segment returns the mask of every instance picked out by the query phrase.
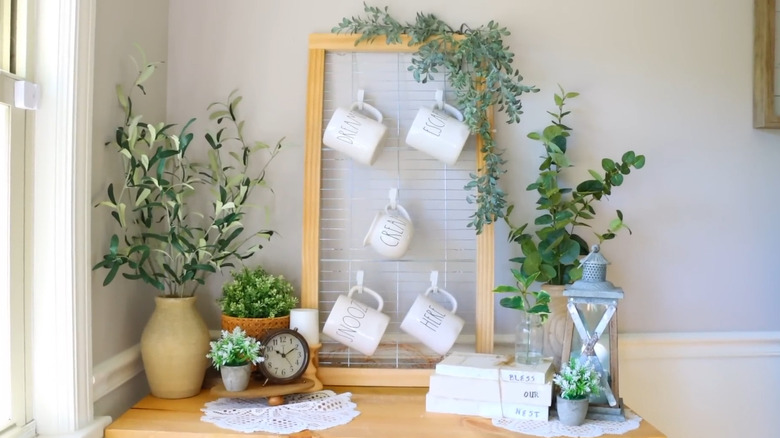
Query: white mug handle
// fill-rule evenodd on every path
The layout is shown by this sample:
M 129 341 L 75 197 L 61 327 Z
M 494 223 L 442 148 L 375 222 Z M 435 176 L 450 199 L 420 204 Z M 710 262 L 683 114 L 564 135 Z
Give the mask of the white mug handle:
M 443 90 L 437 89 L 435 93 L 435 97 L 436 103 L 435 108 L 442 110 L 448 113 L 459 121 L 459 122 L 463 122 L 464 118 L 463 114 L 456 108 L 454 106 L 444 103 L 444 99 Z
M 423 295 L 427 296 L 431 293 L 442 293 L 447 297 L 450 302 L 452 306 L 451 313 L 456 313 L 457 309 L 457 301 L 453 295 L 446 291 L 440 288 L 434 286 L 430 286 Z
M 458 109 L 451 105 L 445 103 L 443 106 L 444 111 L 448 113 L 460 122 L 464 122 L 464 117 L 463 115 Z
M 371 295 L 376 299 L 378 303 L 378 307 L 375 309 L 379 312 L 381 312 L 383 308 L 384 301 L 380 295 L 374 291 L 368 288 L 361 285 L 357 285 L 352 287 L 348 293 L 348 298 L 351 298 L 354 292 L 358 292 L 360 293 L 367 292 Z
M 373 116 L 376 121 L 382 123 L 383 117 L 380 111 L 371 105 L 367 103 L 354 102 L 350 107 L 351 111 L 359 110 L 366 111 Z
M 392 208 L 391 204 L 387 204 L 389 205 L 386 205 L 384 210 L 386 214 L 390 215 L 389 211 L 392 210 L 396 210 L 400 212 L 402 216 L 410 222 L 411 222 L 411 219 L 408 213 L 405 209 L 404 207 L 399 204 L 397 204 L 395 208 Z

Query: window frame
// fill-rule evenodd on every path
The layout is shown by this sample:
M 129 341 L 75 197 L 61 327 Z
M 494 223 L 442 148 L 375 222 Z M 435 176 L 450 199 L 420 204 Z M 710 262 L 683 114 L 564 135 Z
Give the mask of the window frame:
M 753 124 L 755 128 L 780 128 L 780 109 L 776 108 L 775 101 L 780 90 L 775 90 L 775 82 L 776 62 L 775 57 L 777 36 L 776 17 L 777 13 L 776 0 L 755 0 L 754 7 L 754 48 L 753 113 Z
M 29 292 L 29 318 L 24 324 L 30 339 L 27 343 L 26 381 L 35 383 L 27 387 L 27 424 L 1 432 L 0 436 L 66 435 L 73 438 L 100 438 L 111 417 L 94 417 L 92 388 L 90 252 L 89 237 L 91 204 L 90 195 L 93 66 L 96 0 L 16 0 L 21 4 L 16 13 L 21 13 L 17 56 L 17 75 L 38 84 L 41 95 L 40 104 L 33 115 L 28 113 L 25 129 L 28 141 L 26 153 L 26 266 L 24 272 L 25 285 Z
M 3 29 L 2 36 L 2 70 L 0 74 L 0 103 L 8 107 L 9 176 L 10 181 L 8 205 L 9 219 L 9 279 L 10 344 L 9 359 L 11 372 L 10 393 L 11 405 L 10 422 L 0 424 L 0 436 L 7 434 L 23 437 L 35 435 L 35 426 L 32 416 L 31 380 L 30 366 L 31 360 L 31 294 L 26 281 L 29 264 L 29 230 L 27 224 L 30 214 L 27 192 L 29 170 L 27 157 L 30 147 L 32 114 L 15 106 L 14 85 L 27 73 L 26 62 L 27 58 L 29 22 L 28 0 L 1 0 Z
M 10 185 L 7 209 L 9 230 L 8 241 L 9 245 L 8 286 L 9 290 L 10 344 L 9 356 L 11 375 L 10 389 L 11 401 L 11 424 L 0 424 L 0 430 L 12 425 L 23 425 L 29 421 L 29 399 L 28 395 L 29 375 L 26 371 L 27 367 L 29 350 L 26 324 L 29 320 L 29 294 L 25 287 L 24 279 L 25 259 L 25 192 L 25 133 L 26 115 L 24 111 L 14 107 L 13 96 L 7 96 L 7 93 L 0 93 L 0 104 L 8 106 L 8 140 L 10 147 L 8 159 Z M 15 80 L 4 72 L 0 72 L 0 89 L 7 89 Z M 15 209 L 11 206 L 24 206 Z M 15 377 L 25 376 L 21 379 Z

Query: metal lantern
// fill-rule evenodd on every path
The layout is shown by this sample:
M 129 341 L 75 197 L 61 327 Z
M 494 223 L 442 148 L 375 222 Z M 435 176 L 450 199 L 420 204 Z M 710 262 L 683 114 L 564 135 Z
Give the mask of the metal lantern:
M 601 376 L 601 390 L 599 395 L 591 396 L 588 417 L 594 419 L 625 420 L 622 403 L 619 395 L 618 370 L 617 313 L 618 300 L 623 299 L 624 291 L 606 280 L 606 267 L 609 262 L 599 252 L 599 245 L 594 245 L 588 255 L 581 261 L 582 271 L 582 278 L 565 288 L 563 295 L 568 298 L 567 307 L 570 316 L 565 333 L 562 362 L 566 363 L 573 357 L 581 363 L 589 363 Z

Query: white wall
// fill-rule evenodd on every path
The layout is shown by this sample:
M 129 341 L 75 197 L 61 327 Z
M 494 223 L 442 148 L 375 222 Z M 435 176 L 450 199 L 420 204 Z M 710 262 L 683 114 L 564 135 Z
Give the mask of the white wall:
M 101 0 L 97 2 L 94 78 L 93 171 L 92 204 L 106 199 L 106 190 L 110 181 L 117 187 L 120 182 L 121 164 L 116 153 L 103 144 L 113 137 L 115 128 L 122 122 L 122 112 L 116 100 L 115 87 L 118 83 L 131 84 L 136 74 L 130 55 L 140 59 L 135 43 L 143 47 L 149 59 L 165 61 L 167 57 L 168 17 L 168 6 L 166 1 L 148 0 L 128 2 L 119 0 Z M 100 364 L 139 342 L 141 332 L 154 306 L 154 293 L 137 282 L 129 282 L 119 277 L 107 287 L 101 286 L 107 270 L 93 272 L 92 285 L 92 323 L 94 364 Z M 99 399 L 95 406 L 96 415 L 117 415 L 149 391 L 142 376 L 125 385 L 109 397 Z M 146 84 L 148 98 L 134 100 L 139 114 L 143 114 L 146 120 L 164 120 L 166 112 L 166 72 L 164 68 Z M 107 251 L 110 236 L 118 230 L 107 209 L 93 209 L 91 242 L 93 264 L 98 262 Z
M 572 102 L 570 155 L 577 166 L 571 172 L 573 184 L 583 178 L 588 168 L 598 168 L 602 157 L 618 158 L 628 148 L 648 156 L 645 169 L 631 174 L 601 210 L 606 213 L 621 208 L 635 234 L 625 234 L 604 246 L 603 252 L 613 261 L 608 278 L 627 292 L 620 309 L 620 330 L 628 333 L 712 332 L 727 337 L 736 332 L 780 332 L 780 320 L 775 315 L 780 303 L 776 282 L 779 208 L 772 201 L 780 176 L 773 168 L 780 157 L 780 131 L 762 131 L 751 128 L 752 62 L 752 2 L 746 0 L 625 2 L 618 0 L 567 2 L 558 0 L 418 1 L 385 0 L 394 16 L 410 21 L 417 11 L 432 12 L 456 26 L 465 21 L 474 27 L 494 19 L 513 31 L 507 42 L 516 54 L 515 66 L 542 92 L 524 99 L 526 114 L 519 126 L 498 123 L 498 138 L 512 169 L 502 180 L 512 202 L 518 204 L 517 217 L 532 218 L 535 197 L 523 190 L 535 177 L 540 148 L 524 136 L 546 125 L 556 83 L 583 95 Z M 280 232 L 255 261 L 299 283 L 304 125 L 308 34 L 327 31 L 343 17 L 362 13 L 362 0 L 305 1 L 239 0 L 216 2 L 204 0 L 171 0 L 168 16 L 167 117 L 172 121 L 185 121 L 193 115 L 204 119 L 206 106 L 238 87 L 242 93 L 248 136 L 266 140 L 287 136 L 289 146 L 268 175 L 276 190 L 272 227 Z M 693 415 L 688 424 L 702 424 L 715 417 L 725 418 L 727 404 L 719 404 L 714 412 L 689 411 L 688 398 L 645 396 L 647 382 L 675 382 L 693 392 L 709 387 L 710 374 L 696 373 L 696 359 L 668 363 L 646 358 L 641 364 L 628 364 L 623 376 L 631 404 L 672 437 L 690 437 L 684 421 L 671 418 Z M 127 290 L 135 285 L 100 286 L 101 274 L 94 281 L 96 363 L 137 341 L 154 294 Z M 131 36 L 119 37 L 116 28 L 132 6 L 101 0 L 98 5 L 98 60 L 96 67 L 96 117 L 103 108 L 113 108 L 111 90 L 121 70 L 117 61 L 130 50 Z M 510 282 L 508 259 L 518 251 L 505 243 L 503 227 L 498 227 L 496 284 Z M 160 24 L 143 26 L 147 50 L 165 57 L 164 36 L 159 35 L 166 22 L 160 13 L 145 18 Z M 214 278 L 198 305 L 212 329 L 218 326 L 218 311 L 214 303 L 222 278 Z M 95 262 L 109 234 L 107 226 L 96 218 L 93 243 Z M 95 145 L 95 194 L 108 173 Z M 753 359 L 728 359 L 718 370 L 735 371 Z M 95 139 L 104 139 L 109 120 L 96 120 Z M 498 308 L 498 320 L 512 319 L 516 314 Z M 777 368 L 762 362 L 755 369 L 777 373 Z M 769 412 L 778 408 L 778 400 L 770 399 Z M 125 327 L 112 335 L 111 327 Z M 102 114 L 115 122 L 116 115 Z
M 498 124 L 498 137 L 512 170 L 502 181 L 512 201 L 531 219 L 534 197 L 523 190 L 535 178 L 540 148 L 525 138 L 527 132 L 545 127 L 557 83 L 583 95 L 572 102 L 570 155 L 577 166 L 571 172 L 574 183 L 585 177 L 587 168 L 599 168 L 601 157 L 618 157 L 629 148 L 647 156 L 647 167 L 631 175 L 600 210 L 607 214 L 621 208 L 634 234 L 623 234 L 603 247 L 612 262 L 608 277 L 627 291 L 620 310 L 621 332 L 780 330 L 775 311 L 780 303 L 772 273 L 778 268 L 774 250 L 780 243 L 774 224 L 780 219 L 780 210 L 772 201 L 773 188 L 780 185 L 780 175 L 773 167 L 780 157 L 780 131 L 762 131 L 751 128 L 752 2 L 703 0 L 639 2 L 608 1 L 570 2 L 539 0 L 481 2 L 428 0 L 413 2 L 384 1 L 396 17 L 409 20 L 417 10 L 434 13 L 456 26 L 465 21 L 475 27 L 494 18 L 513 32 L 507 42 L 516 54 L 515 66 L 543 91 L 524 99 L 526 114 L 520 125 Z M 286 134 L 291 146 L 275 165 L 269 180 L 277 187 L 275 226 L 282 235 L 264 250 L 258 261 L 297 280 L 300 272 L 302 171 L 308 34 L 327 31 L 343 17 L 363 13 L 361 0 L 283 2 L 236 0 L 227 3 L 198 0 L 172 0 L 170 15 L 168 115 L 174 120 L 185 120 L 238 86 L 245 96 L 243 109 L 258 137 L 270 139 Z M 501 226 L 497 235 L 497 283 L 510 282 L 508 258 L 518 250 L 507 246 Z M 213 303 L 200 302 L 212 327 L 219 313 Z M 211 292 L 215 298 L 219 291 L 216 283 Z

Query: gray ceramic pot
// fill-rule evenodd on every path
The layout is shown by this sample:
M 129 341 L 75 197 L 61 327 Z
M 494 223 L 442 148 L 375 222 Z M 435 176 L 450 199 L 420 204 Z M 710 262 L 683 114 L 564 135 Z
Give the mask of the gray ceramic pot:
M 558 394 L 556 407 L 559 420 L 562 424 L 570 426 L 577 426 L 583 423 L 587 414 L 589 403 L 588 398 L 573 400 L 564 399 Z
M 243 391 L 248 387 L 251 371 L 251 364 L 244 364 L 246 365 L 234 366 L 224 366 L 220 368 L 221 377 L 226 390 L 229 391 Z

